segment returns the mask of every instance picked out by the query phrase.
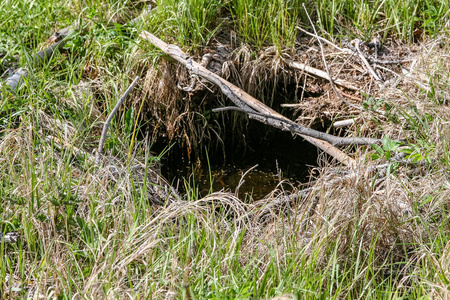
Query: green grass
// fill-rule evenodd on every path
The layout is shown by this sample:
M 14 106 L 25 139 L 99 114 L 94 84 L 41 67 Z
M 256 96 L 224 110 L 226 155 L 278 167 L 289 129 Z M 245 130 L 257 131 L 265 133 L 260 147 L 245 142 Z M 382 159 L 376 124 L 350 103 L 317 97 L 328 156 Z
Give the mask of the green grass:
M 263 46 L 274 45 L 281 50 L 284 47 L 292 47 L 295 45 L 296 33 L 295 27 L 298 22 L 305 18 L 305 12 L 303 11 L 302 4 L 305 1 L 293 0 L 284 1 L 280 0 L 263 1 L 265 2 L 250 0 L 234 0 L 229 4 L 233 20 L 236 24 L 237 30 L 244 41 L 253 45 L 258 49 Z
M 186 1 L 176 0 L 160 0 L 152 18 L 143 27 L 151 32 L 156 33 L 166 38 L 174 39 L 178 45 L 196 48 L 204 46 L 208 44 L 211 38 L 220 26 L 223 21 L 222 10 L 225 8 L 226 0 L 190 0 Z
M 350 0 L 339 1 L 335 0 L 327 0 L 325 1 L 315 1 L 318 21 L 323 32 L 326 32 L 340 36 L 346 36 L 350 34 L 361 36 L 368 40 L 373 36 L 378 34 L 385 39 L 393 34 L 401 38 L 413 42 L 413 31 L 419 28 L 432 35 L 438 34 L 441 30 L 443 24 L 448 21 L 450 5 L 450 1 L 422 0 L 412 0 L 402 1 L 390 0 L 384 1 L 380 0 L 370 1 L 364 0 L 362 1 Z
M 29 67 L 30 73 L 18 94 L 2 93 L 0 112 L 0 226 L 1 232 L 20 231 L 22 239 L 18 244 L 0 244 L 0 294 L 20 299 L 27 297 L 29 290 L 36 290 L 45 297 L 101 299 L 110 298 L 162 299 L 166 296 L 185 299 L 263 299 L 289 292 L 301 299 L 431 299 L 444 295 L 448 286 L 450 227 L 448 220 L 449 163 L 447 102 L 449 70 L 445 56 L 425 73 L 432 81 L 434 93 L 408 98 L 408 105 L 392 104 L 392 112 L 402 119 L 402 130 L 410 134 L 410 158 L 433 161 L 433 165 L 422 169 L 423 175 L 405 175 L 396 171 L 388 179 L 385 194 L 375 194 L 371 180 L 359 179 L 333 189 L 322 187 L 316 216 L 302 229 L 308 205 L 302 205 L 261 218 L 256 218 L 266 205 L 248 204 L 228 193 L 213 194 L 199 199 L 195 186 L 189 187 L 184 200 L 165 207 L 155 203 L 169 198 L 155 175 L 157 160 L 141 137 L 134 141 L 138 111 L 131 103 L 143 97 L 143 86 L 134 91 L 123 111 L 116 116 L 110 129 L 106 147 L 108 165 L 98 167 L 88 159 L 76 156 L 74 146 L 90 153 L 96 148 L 102 123 L 134 76 L 144 75 L 149 66 L 156 65 L 162 54 L 139 43 L 136 35 L 143 29 L 151 30 L 165 39 L 187 49 L 201 49 L 209 44 L 219 29 L 236 31 L 242 43 L 249 43 L 257 51 L 273 45 L 280 49 L 295 47 L 295 26 L 304 25 L 303 1 L 199 0 L 175 0 L 159 1 L 151 19 L 129 27 L 126 22 L 140 13 L 145 7 L 133 1 L 36 1 L 20 0 L 0 2 L 0 74 L 11 66 Z M 420 27 L 432 35 L 447 29 L 449 3 L 445 1 L 325 1 L 309 2 L 307 6 L 322 31 L 337 36 L 356 34 L 369 37 L 372 33 L 393 34 L 408 40 L 415 28 Z M 71 24 L 76 26 L 62 53 L 57 53 L 42 68 L 36 69 L 29 64 L 29 58 L 42 47 L 54 31 Z M 381 206 L 392 197 L 407 199 L 414 210 L 411 216 L 400 219 L 391 206 Z M 70 145 L 61 151 L 50 136 L 66 142 Z M 147 124 L 138 124 L 136 130 L 144 135 Z M 381 156 L 393 150 L 387 147 Z M 423 104 L 423 112 L 415 104 Z

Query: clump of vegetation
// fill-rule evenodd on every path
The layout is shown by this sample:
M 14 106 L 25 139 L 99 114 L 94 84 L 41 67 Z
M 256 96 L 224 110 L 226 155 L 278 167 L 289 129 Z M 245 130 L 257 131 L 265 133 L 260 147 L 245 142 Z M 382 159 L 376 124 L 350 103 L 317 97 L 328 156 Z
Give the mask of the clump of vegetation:
M 327 1 L 167 0 L 146 3 L 139 1 L 5 1 L 0 2 L 0 72 L 2 76 L 0 115 L 0 293 L 11 298 L 144 298 L 225 299 L 268 298 L 290 292 L 299 299 L 339 298 L 434 299 L 447 297 L 449 264 L 449 111 L 448 1 Z M 263 199 L 242 198 L 226 189 L 200 196 L 197 187 L 186 184 L 186 193 L 181 196 L 159 172 L 162 153 L 153 154 L 151 146 L 156 139 L 184 143 L 191 152 L 209 143 L 226 143 L 223 125 L 232 127 L 246 119 L 232 114 L 212 122 L 211 108 L 227 101 L 220 96 L 206 98 L 214 87 L 203 81 L 191 87 L 192 79 L 188 72 L 137 37 L 145 29 L 182 48 L 200 62 L 207 52 L 215 54 L 216 72 L 279 109 L 274 90 L 281 90 L 280 95 L 292 97 L 298 123 L 305 125 L 346 117 L 356 120 L 344 134 L 384 138 L 382 145 L 347 150 L 356 163 L 348 168 L 325 160 L 308 186 L 289 186 L 285 181 Z M 346 95 L 363 109 L 356 111 L 337 100 L 326 80 L 312 78 L 290 68 L 289 61 L 306 62 L 314 68 L 324 68 L 320 55 L 321 47 L 310 37 L 297 32 L 296 26 L 307 27 L 306 11 L 312 15 L 321 34 L 336 43 L 356 37 L 368 42 L 376 33 L 382 36 L 387 49 L 396 44 L 399 58 L 416 53 L 408 71 L 400 62 L 390 69 L 378 67 L 393 83 L 389 89 L 375 87 L 353 68 L 329 46 L 324 53 L 336 78 L 343 74 L 368 93 Z M 105 159 L 98 165 L 94 158 L 103 122 L 135 75 L 144 78 L 113 122 L 107 138 Z M 62 49 L 54 53 L 39 67 L 32 63 L 34 54 L 52 44 L 51 34 L 67 26 L 73 26 Z M 5 81 L 19 67 L 29 70 L 18 91 L 10 91 Z M 8 232 L 18 232 L 19 240 L 11 244 L 6 237 Z M 227 50 L 217 50 L 226 43 L 234 44 Z
M 448 14 L 450 2 L 446 1 L 426 0 L 410 0 L 401 2 L 393 0 L 383 1 L 356 1 L 352 0 L 338 1 L 331 0 L 327 1 L 316 1 L 318 23 L 323 31 L 333 35 L 333 33 L 343 36 L 348 35 L 351 31 L 368 39 L 378 34 L 382 35 L 384 39 L 388 38 L 392 33 L 403 39 L 414 41 L 416 30 L 425 31 L 432 35 L 436 35 L 440 33 L 443 25 L 448 27 Z

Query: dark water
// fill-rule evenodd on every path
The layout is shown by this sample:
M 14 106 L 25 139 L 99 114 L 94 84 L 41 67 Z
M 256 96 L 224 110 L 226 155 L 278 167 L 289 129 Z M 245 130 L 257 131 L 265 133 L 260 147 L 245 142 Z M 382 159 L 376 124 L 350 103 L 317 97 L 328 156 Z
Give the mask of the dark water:
M 204 152 L 201 162 L 190 162 L 178 151 L 170 151 L 162 160 L 162 174 L 183 192 L 186 182 L 192 187 L 196 187 L 202 197 L 211 191 L 219 191 L 224 190 L 234 192 L 245 172 L 254 166 L 258 165 L 243 178 L 244 182 L 238 191 L 241 197 L 247 193 L 252 195 L 253 199 L 260 199 L 269 193 L 283 180 L 287 179 L 295 185 L 308 181 L 310 169 L 317 164 L 317 149 L 299 137 L 294 139 L 290 133 L 278 132 L 262 139 L 256 139 L 247 143 L 247 147 L 236 151 L 227 148 L 224 160 L 223 151 L 211 152 L 207 156 Z

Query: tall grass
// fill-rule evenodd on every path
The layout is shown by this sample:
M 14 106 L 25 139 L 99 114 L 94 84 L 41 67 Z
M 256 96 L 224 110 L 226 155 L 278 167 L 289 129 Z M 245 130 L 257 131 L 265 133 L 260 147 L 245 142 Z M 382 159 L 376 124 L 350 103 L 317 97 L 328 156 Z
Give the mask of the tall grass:
M 340 36 L 345 36 L 351 34 L 359 35 L 369 39 L 375 34 L 381 35 L 385 38 L 392 33 L 405 40 L 413 41 L 414 37 L 413 34 L 415 29 L 420 28 L 433 35 L 438 33 L 446 23 L 448 27 L 450 3 L 449 1 L 425 0 L 409 0 L 405 1 L 387 0 L 377 0 L 373 1 L 365 0 L 361 1 L 357 0 L 327 0 L 323 1 L 315 1 L 318 22 L 322 30 L 331 34 L 336 34 Z M 352 27 L 356 27 L 357 31 L 352 33 Z
M 284 47 L 293 47 L 295 43 L 296 33 L 295 27 L 305 14 L 301 5 L 306 1 L 296 0 L 290 0 L 286 1 L 282 0 L 257 1 L 253 0 L 233 0 L 229 5 L 232 12 L 232 17 L 237 26 L 238 32 L 245 42 L 252 44 L 258 49 L 263 46 L 274 45 L 281 49 Z
M 148 23 L 146 28 L 162 35 L 176 40 L 179 45 L 193 47 L 195 48 L 204 46 L 208 43 L 223 21 L 221 19 L 222 8 L 226 5 L 226 0 L 160 0 L 157 4 L 157 9 L 155 9 L 153 18 Z
M 447 296 L 450 249 L 448 151 L 448 92 L 449 64 L 444 54 L 439 62 L 432 61 L 426 75 L 433 79 L 434 94 L 425 95 L 409 92 L 415 98 L 407 99 L 415 114 L 399 105 L 405 131 L 412 132 L 417 146 L 413 154 L 429 159 L 436 157 L 434 168 L 417 168 L 418 175 L 396 173 L 387 179 L 384 190 L 374 190 L 375 183 L 363 176 L 334 188 L 320 186 L 318 195 L 319 203 L 314 216 L 308 217 L 305 212 L 309 199 L 285 209 L 275 209 L 266 215 L 260 215 L 272 202 L 276 195 L 258 204 L 248 204 L 229 193 L 216 193 L 200 198 L 194 187 L 190 187 L 182 202 L 169 194 L 167 182 L 157 176 L 156 157 L 152 157 L 147 141 L 132 143 L 135 113 L 129 103 L 113 123 L 108 138 L 105 165 L 99 167 L 86 158 L 97 145 L 102 122 L 134 75 L 145 68 L 135 60 L 159 56 L 135 42 L 135 34 L 141 27 L 150 29 L 184 47 L 207 45 L 222 22 L 216 15 L 226 16 L 228 10 L 240 37 L 257 48 L 272 45 L 292 47 L 295 41 L 295 29 L 302 17 L 301 1 L 272 1 L 259 3 L 250 1 L 160 1 L 150 21 L 138 23 L 137 27 L 113 24 L 141 11 L 129 1 L 42 1 L 17 0 L 0 2 L 0 50 L 3 72 L 9 66 L 26 66 L 28 57 L 43 45 L 54 29 L 75 23 L 85 27 L 75 29 L 63 53 L 58 53 L 41 69 L 30 69 L 30 75 L 17 95 L 2 93 L 0 108 L 0 226 L 1 232 L 19 231 L 22 237 L 18 244 L 0 243 L 0 294 L 5 297 L 116 299 L 131 298 L 237 299 L 264 298 L 291 292 L 300 299 L 415 298 L 443 298 Z M 375 2 L 316 2 L 320 25 L 329 32 L 342 32 L 344 25 L 352 19 L 363 30 L 391 30 L 407 37 L 413 27 L 420 25 L 420 21 L 406 21 L 409 11 L 422 18 L 424 29 L 440 31 L 449 2 Z M 411 204 L 412 214 L 399 215 L 390 201 L 400 198 Z M 63 150 L 50 136 L 68 143 Z M 75 146 L 87 152 L 84 158 L 76 155 Z M 378 18 L 368 14 L 370 7 L 376 7 Z M 331 11 L 334 18 L 325 17 Z

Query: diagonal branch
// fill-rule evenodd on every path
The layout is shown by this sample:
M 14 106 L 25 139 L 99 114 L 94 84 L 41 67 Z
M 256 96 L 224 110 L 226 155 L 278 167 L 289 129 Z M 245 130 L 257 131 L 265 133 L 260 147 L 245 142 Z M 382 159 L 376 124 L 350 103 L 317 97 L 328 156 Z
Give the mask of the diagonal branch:
M 130 85 L 119 100 L 111 112 L 104 124 L 98 148 L 97 158 L 96 160 L 97 164 L 100 164 L 101 160 L 107 133 L 110 123 L 120 107 L 126 98 L 127 98 L 131 91 L 135 86 L 140 78 L 139 76 L 136 76 L 132 83 Z
M 351 137 L 339 137 L 326 133 L 302 126 L 290 120 L 283 118 L 278 118 L 280 117 L 260 113 L 239 108 L 240 107 L 225 107 L 223 108 L 213 109 L 213 112 L 216 112 L 228 110 L 233 110 L 247 113 L 250 118 L 279 129 L 283 131 L 288 131 L 300 135 L 305 135 L 314 138 L 326 141 L 334 146 L 361 145 L 379 144 L 383 141 L 380 139 L 367 138 Z
M 284 120 L 292 122 L 292 121 L 268 107 L 231 83 L 192 60 L 186 53 L 182 52 L 180 48 L 174 45 L 169 45 L 147 31 L 143 31 L 140 35 L 141 37 L 160 49 L 165 53 L 169 55 L 182 64 L 194 74 L 206 79 L 211 82 L 217 85 L 228 98 L 237 106 L 243 109 L 253 110 L 259 113 L 280 118 Z M 306 135 L 300 134 L 304 139 L 321 149 L 339 161 L 347 165 L 354 165 L 354 160 L 334 146 L 326 141 L 314 138 Z

